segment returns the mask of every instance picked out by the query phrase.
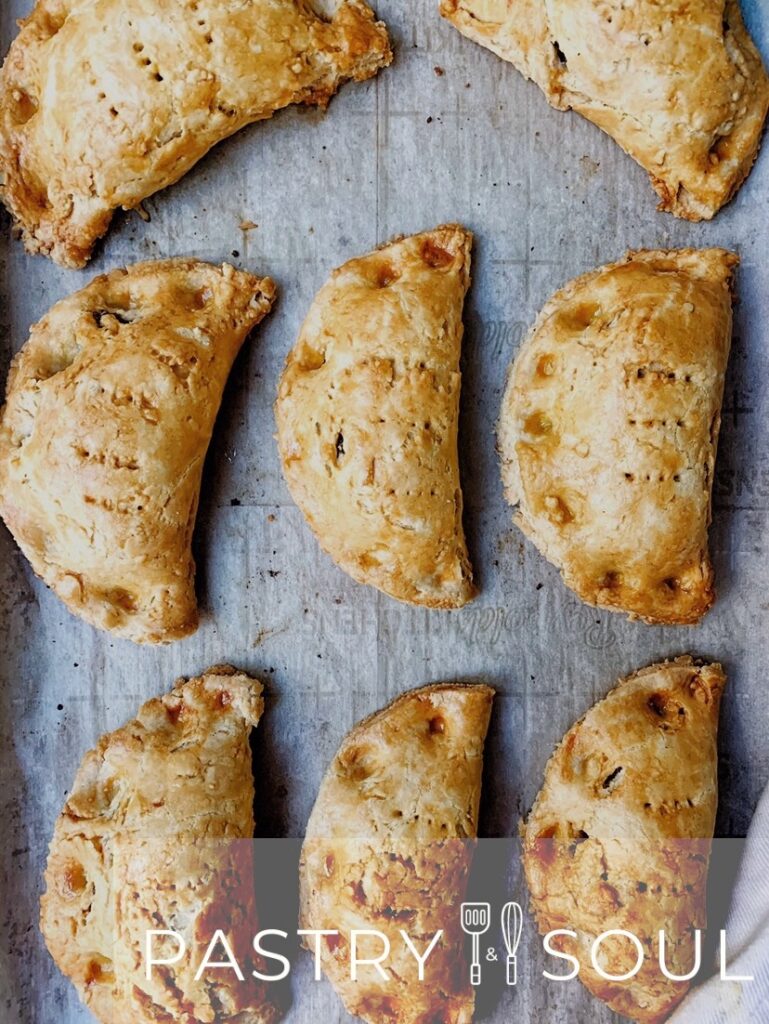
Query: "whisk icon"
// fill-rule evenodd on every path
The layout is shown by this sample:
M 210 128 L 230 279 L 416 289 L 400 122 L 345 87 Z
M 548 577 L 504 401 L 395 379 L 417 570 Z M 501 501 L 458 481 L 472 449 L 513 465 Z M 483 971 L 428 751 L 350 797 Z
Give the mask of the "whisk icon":
M 516 902 L 507 902 L 504 907 L 501 914 L 501 923 L 504 941 L 507 951 L 507 984 L 514 987 L 517 982 L 517 952 L 521 937 L 523 922 L 523 915 L 520 905 Z

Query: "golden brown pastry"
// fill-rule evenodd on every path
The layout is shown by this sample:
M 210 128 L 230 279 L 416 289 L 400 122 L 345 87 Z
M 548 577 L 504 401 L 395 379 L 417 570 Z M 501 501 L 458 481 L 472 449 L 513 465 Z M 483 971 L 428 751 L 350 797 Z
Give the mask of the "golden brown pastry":
M 186 260 L 139 264 L 95 279 L 86 288 L 57 303 L 31 331 L 29 340 L 12 362 L 5 407 L 0 415 L 0 513 L 36 573 L 54 590 L 71 611 L 96 626 L 141 643 L 167 642 L 194 632 L 198 624 L 191 543 L 206 452 L 230 367 L 248 332 L 269 312 L 274 296 L 273 282 L 232 269 Z
M 540 0 L 442 0 L 441 11 L 463 34 L 499 55 L 540 86 L 551 105 L 562 110 L 574 109 L 603 129 L 650 174 L 652 185 L 661 198 L 659 208 L 689 220 L 710 219 L 736 192 L 754 164 L 769 103 L 769 82 L 761 58 L 744 25 L 738 0 L 702 0 L 683 6 L 676 0 Z
M 275 409 L 283 471 L 290 490 L 322 546 L 349 575 L 403 601 L 435 608 L 455 608 L 466 604 L 475 594 L 462 524 L 462 504 L 457 447 L 463 302 L 469 283 L 471 234 L 459 225 L 447 225 L 425 233 L 397 240 L 336 270 L 317 295 L 284 370 Z
M 267 1024 L 277 1019 L 277 1010 L 268 1000 L 265 986 L 251 977 L 243 984 L 229 971 L 208 971 L 196 982 L 193 977 L 217 928 L 222 929 L 241 962 L 257 929 L 252 872 L 253 803 L 254 795 L 249 736 L 263 712 L 262 684 L 227 666 L 219 666 L 192 680 L 179 680 L 171 693 L 144 704 L 135 720 L 105 737 L 85 756 L 54 832 L 46 873 L 47 890 L 41 901 L 41 929 L 53 958 L 97 1018 L 105 1024 L 156 1024 L 161 1021 Z M 146 932 L 167 929 L 183 936 L 189 953 L 176 965 L 154 968 L 146 979 Z M 176 939 L 154 940 L 154 956 L 169 959 L 179 950 Z
M 689 983 L 668 981 L 659 969 L 659 930 L 665 930 L 665 962 L 670 972 L 683 977 L 695 964 L 693 931 L 706 926 L 706 880 L 717 805 L 717 733 L 719 706 L 726 677 L 718 664 L 699 667 L 688 657 L 648 667 L 624 680 L 568 732 L 546 767 L 544 785 L 522 830 L 524 867 L 533 907 L 541 933 L 567 928 L 579 936 L 553 939 L 552 946 L 579 958 L 581 982 L 615 1011 L 645 1024 L 662 1022 L 686 993 Z M 646 961 L 636 977 L 626 982 L 607 982 L 593 967 L 589 950 L 596 938 L 613 929 L 628 930 L 642 942 Z M 602 941 L 598 963 L 605 974 L 621 975 L 632 970 L 639 954 L 627 938 L 612 938 Z M 566 965 L 551 960 L 549 970 L 562 973 Z
M 488 686 L 434 685 L 406 693 L 381 711 L 360 723 L 345 739 L 325 777 L 309 822 L 301 859 L 300 926 L 305 929 L 326 929 L 340 932 L 321 940 L 322 967 L 349 1011 L 371 1024 L 421 1024 L 434 1020 L 446 1024 L 471 1024 L 475 999 L 464 960 L 459 908 L 465 893 L 477 828 L 484 742 L 494 693 Z M 361 967 L 357 983 L 350 979 L 351 930 L 373 929 L 388 936 L 391 944 L 387 983 L 371 968 Z M 445 934 L 426 962 L 424 981 L 419 983 L 416 962 L 400 939 L 399 930 L 405 929 L 422 955 L 436 932 L 442 928 Z M 376 956 L 381 950 L 381 940 L 362 941 L 359 956 Z
M 695 623 L 714 601 L 713 574 L 707 543 L 714 466 L 732 323 L 731 281 L 738 257 L 722 249 L 637 252 L 570 282 L 546 303 L 511 369 L 498 428 L 503 477 L 509 502 L 519 507 L 516 522 L 545 556 L 562 570 L 564 580 L 585 602 L 659 623 Z
M 19 224 L 29 251 L 45 253 L 65 266 L 83 267 L 118 207 L 133 209 L 145 198 L 177 181 L 214 145 L 249 123 L 270 118 L 274 112 L 295 102 L 324 106 L 345 79 L 367 80 L 392 59 L 386 30 L 362 0 L 341 0 L 331 20 L 318 14 L 311 0 L 105 0 L 39 0 L 9 51 L 0 79 L 0 178 L 3 200 Z

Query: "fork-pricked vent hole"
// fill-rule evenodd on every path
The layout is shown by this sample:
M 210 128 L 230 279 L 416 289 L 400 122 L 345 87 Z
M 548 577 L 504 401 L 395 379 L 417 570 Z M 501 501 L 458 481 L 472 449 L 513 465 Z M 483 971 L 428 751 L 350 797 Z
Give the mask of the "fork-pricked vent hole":
M 602 785 L 602 789 L 608 791 L 613 791 L 619 783 L 624 770 L 623 766 L 618 766 L 604 778 Z

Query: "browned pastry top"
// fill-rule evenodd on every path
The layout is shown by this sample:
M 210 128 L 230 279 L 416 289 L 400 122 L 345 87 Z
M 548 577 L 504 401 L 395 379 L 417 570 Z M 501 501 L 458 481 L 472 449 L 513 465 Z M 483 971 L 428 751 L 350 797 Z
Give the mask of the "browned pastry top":
M 317 295 L 281 377 L 276 413 L 283 472 L 292 494 L 324 548 L 351 577 L 403 601 L 435 608 L 457 608 L 475 595 L 462 524 L 462 502 L 457 451 L 463 302 L 469 282 L 471 233 L 456 225 L 448 225 L 391 243 L 336 270 Z
M 460 909 L 466 890 L 478 820 L 484 744 L 494 694 L 490 687 L 449 684 L 425 687 L 402 695 L 386 708 L 357 725 L 343 741 L 323 781 L 308 827 L 302 854 L 300 911 L 302 927 L 339 931 L 321 946 L 322 965 L 349 1012 L 372 1024 L 390 1020 L 406 1024 L 440 1021 L 444 1024 L 472 1024 L 474 996 L 463 954 Z M 393 973 L 387 982 L 371 970 L 352 982 L 349 967 L 351 930 L 375 929 L 389 937 L 392 953 L 387 966 Z M 399 930 L 404 929 L 422 952 L 440 929 L 444 935 L 430 957 L 423 983 L 415 975 L 415 962 L 404 946 Z
M 231 268 L 180 259 L 140 264 L 96 278 L 86 288 L 58 302 L 36 326 L 12 365 L 0 427 L 0 513 L 36 572 L 74 612 L 94 625 L 138 642 L 168 642 L 193 632 L 198 627 L 191 542 L 198 502 L 203 464 L 225 383 L 233 361 L 248 332 L 269 312 L 274 296 L 274 283 Z
M 744 25 L 738 0 L 697 0 L 696 4 L 673 0 L 473 0 L 442 0 L 441 11 L 461 32 L 506 59 L 539 85 L 552 105 L 563 110 L 573 108 L 602 128 L 647 170 L 661 199 L 660 208 L 690 220 L 710 219 L 733 196 L 753 166 L 769 106 L 769 80 L 759 54 Z
M 172 1020 L 184 1024 L 271 1024 L 279 1017 L 263 985 L 251 979 L 241 984 L 231 972 L 209 970 L 197 982 L 193 976 L 217 927 L 242 957 L 257 928 L 252 873 L 253 800 L 254 794 L 249 736 L 263 712 L 262 684 L 227 666 L 216 666 L 196 679 L 180 680 L 168 695 L 148 701 L 133 721 L 105 736 L 84 758 L 55 829 L 46 872 L 47 890 L 41 901 L 41 929 L 54 960 L 102 1024 L 155 1024 Z M 173 930 L 184 937 L 189 954 L 175 965 L 153 969 L 148 980 L 144 955 L 147 930 Z M 176 941 L 157 940 L 157 956 L 170 958 L 178 951 Z
M 723 249 L 637 252 L 570 282 L 546 303 L 511 369 L 497 432 L 507 499 L 518 508 L 517 523 L 551 562 L 561 568 L 565 581 L 583 600 L 653 622 L 696 623 L 714 600 L 713 573 L 706 543 L 724 379 L 731 338 L 732 313 L 731 280 L 738 258 Z
M 475 837 L 477 830 L 483 751 L 494 691 L 483 685 L 437 684 L 404 693 L 382 710 L 363 720 L 346 736 L 326 774 L 306 832 L 309 838 L 372 839 L 385 846 L 416 845 L 438 839 Z
M 643 669 L 624 680 L 569 730 L 547 765 L 543 787 L 523 828 L 524 867 L 540 932 L 566 928 L 577 933 L 578 939 L 555 940 L 554 947 L 579 957 L 582 982 L 616 1011 L 644 1024 L 660 1024 L 687 992 L 688 984 L 668 981 L 659 969 L 659 930 L 665 930 L 667 968 L 676 975 L 687 975 L 694 962 L 693 929 L 705 930 L 707 870 L 717 807 L 717 734 L 719 709 L 726 678 L 719 664 L 698 667 L 689 656 Z M 645 964 L 635 978 L 623 983 L 606 981 L 593 967 L 590 952 L 594 939 L 613 929 L 628 930 L 644 944 Z M 599 958 L 605 974 L 621 975 L 633 969 L 638 951 L 625 938 L 603 941 Z
M 40 0 L 12 45 L 0 78 L 0 173 L 2 198 L 20 225 L 29 251 L 46 253 L 65 266 L 84 266 L 117 207 L 131 208 L 184 175 L 212 146 L 252 122 L 262 120 L 291 103 L 325 104 L 345 79 L 367 79 L 392 60 L 386 30 L 362 0 L 342 0 L 331 20 L 320 16 L 306 0 Z

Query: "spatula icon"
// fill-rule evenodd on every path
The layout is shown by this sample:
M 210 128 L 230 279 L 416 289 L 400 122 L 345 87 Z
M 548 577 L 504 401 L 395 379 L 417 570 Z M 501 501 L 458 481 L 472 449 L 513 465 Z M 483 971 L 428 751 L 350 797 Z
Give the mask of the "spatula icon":
M 517 982 L 517 951 L 521 937 L 523 922 L 523 915 L 520 905 L 515 902 L 508 902 L 502 910 L 501 921 L 503 936 L 507 952 L 507 984 L 514 987 Z
M 490 928 L 490 905 L 486 903 L 463 903 L 461 907 L 461 925 L 464 932 L 472 938 L 471 984 L 478 987 L 481 982 L 480 937 Z

